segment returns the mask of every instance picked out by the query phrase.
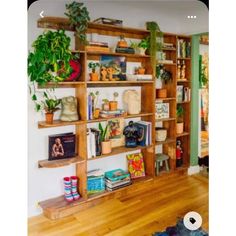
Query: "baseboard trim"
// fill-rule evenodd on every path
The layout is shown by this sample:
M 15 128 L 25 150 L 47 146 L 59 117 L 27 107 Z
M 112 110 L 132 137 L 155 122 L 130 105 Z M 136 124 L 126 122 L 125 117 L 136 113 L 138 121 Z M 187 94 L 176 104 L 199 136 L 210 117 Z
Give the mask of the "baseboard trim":
M 198 165 L 194 166 L 190 166 L 188 169 L 188 175 L 191 175 L 196 174 L 200 172 L 200 166 Z

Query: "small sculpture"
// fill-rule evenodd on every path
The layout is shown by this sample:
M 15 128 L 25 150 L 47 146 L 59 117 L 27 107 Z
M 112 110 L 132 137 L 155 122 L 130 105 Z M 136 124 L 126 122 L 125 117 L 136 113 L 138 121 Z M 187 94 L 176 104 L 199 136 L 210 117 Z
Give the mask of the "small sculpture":
M 106 67 L 101 67 L 101 73 L 102 81 L 108 81 L 107 75 L 108 73 Z
M 123 133 L 125 136 L 125 146 L 128 147 L 136 147 L 137 145 L 138 138 L 140 138 L 140 134 L 137 127 L 134 123 L 133 121 L 130 121 L 128 125 L 128 126 L 125 127 Z
M 72 96 L 70 96 L 62 98 L 62 106 L 60 120 L 65 121 L 75 121 L 79 119 L 78 113 L 77 110 L 77 98 Z
M 185 63 L 183 60 L 182 64 L 180 77 L 181 79 L 185 79 L 185 71 L 186 65 L 185 67 Z
M 178 139 L 176 142 L 176 167 L 181 167 L 183 163 L 183 159 L 182 157 L 183 151 L 181 145 L 181 141 Z
M 139 114 L 141 111 L 141 97 L 139 92 L 135 90 L 126 90 L 123 95 L 123 101 L 125 105 L 126 109 L 129 115 L 130 114 Z
M 114 81 L 115 79 L 113 77 L 114 69 L 111 67 L 107 68 L 107 70 L 108 76 L 110 81 Z

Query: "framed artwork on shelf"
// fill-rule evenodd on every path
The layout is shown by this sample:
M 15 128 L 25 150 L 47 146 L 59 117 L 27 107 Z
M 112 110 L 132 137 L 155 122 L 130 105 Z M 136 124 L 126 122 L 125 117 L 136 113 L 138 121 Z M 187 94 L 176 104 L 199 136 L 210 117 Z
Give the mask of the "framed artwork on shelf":
M 157 119 L 169 118 L 169 103 L 157 103 L 155 104 L 156 112 L 155 114 L 156 118 Z
M 142 153 L 135 153 L 133 154 L 129 154 L 127 155 L 128 165 L 128 170 L 130 174 L 132 180 L 133 179 L 140 178 L 145 176 L 145 170 L 143 157 Z

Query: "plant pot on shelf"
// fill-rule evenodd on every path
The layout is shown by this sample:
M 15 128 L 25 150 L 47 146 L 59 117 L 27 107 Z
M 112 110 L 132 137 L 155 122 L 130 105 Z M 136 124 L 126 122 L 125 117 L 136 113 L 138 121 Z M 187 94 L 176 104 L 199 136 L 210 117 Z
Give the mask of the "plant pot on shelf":
M 107 154 L 111 153 L 111 140 L 109 140 L 101 142 L 102 148 L 102 154 Z
M 156 98 L 166 98 L 167 96 L 167 89 L 162 89 L 164 88 L 160 89 L 156 89 Z
M 109 100 L 108 102 L 104 102 L 102 105 L 102 110 L 107 111 L 109 111 Z
M 113 111 L 117 110 L 118 103 L 116 102 L 118 101 L 110 101 L 109 104 L 109 110 L 111 111 Z
M 45 113 L 45 117 L 47 125 L 48 124 L 52 124 L 53 122 L 54 113 Z
M 143 74 L 141 75 L 145 74 L 145 68 L 138 68 L 137 72 L 139 73 L 137 74 Z
M 184 129 L 184 123 L 183 122 L 180 122 L 176 123 L 176 133 L 178 134 L 182 134 Z
M 99 81 L 99 78 L 98 73 L 94 72 L 96 73 L 90 73 L 90 77 L 91 81 Z
M 141 55 L 145 55 L 146 49 L 144 48 L 138 48 L 139 54 Z
M 94 119 L 98 119 L 99 118 L 100 110 L 99 108 L 96 108 L 94 111 L 93 115 Z
M 167 130 L 163 128 L 156 128 L 156 141 L 161 142 L 166 140 L 167 136 Z

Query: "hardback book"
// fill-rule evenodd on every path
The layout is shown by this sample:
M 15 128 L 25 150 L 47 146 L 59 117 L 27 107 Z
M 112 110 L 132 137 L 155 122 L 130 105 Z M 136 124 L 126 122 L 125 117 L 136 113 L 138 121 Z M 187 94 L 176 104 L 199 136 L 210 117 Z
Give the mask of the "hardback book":
M 185 86 L 181 85 L 177 85 L 177 89 L 176 93 L 177 97 L 177 102 L 182 102 L 183 100 L 183 87 Z
M 49 138 L 49 148 L 48 150 L 49 160 L 56 160 L 73 157 L 76 156 L 75 150 L 76 138 L 75 134 L 71 133 L 64 133 L 62 134 L 50 135 Z
M 110 52 L 110 48 L 101 46 L 85 46 L 85 50 L 89 52 L 95 52 L 93 51 L 98 52 Z
M 107 180 L 106 178 L 105 180 L 106 186 L 110 188 L 112 188 L 124 185 L 125 184 L 132 182 L 131 181 L 130 177 L 128 178 L 127 178 L 123 180 L 117 182 L 117 181 L 114 183 L 110 181 L 109 183 Z
M 149 81 L 153 80 L 153 78 L 151 74 L 146 74 L 142 75 L 140 74 L 127 74 L 126 76 L 128 81 Z
M 106 190 L 111 191 L 113 191 L 124 187 L 128 186 L 132 184 L 132 182 L 128 182 L 128 183 L 114 187 L 110 188 L 111 187 L 106 186 Z
M 106 42 L 100 42 L 94 41 L 90 41 L 87 43 L 91 46 L 95 46 L 104 47 L 108 47 L 108 43 Z
M 170 118 L 169 117 L 169 103 L 157 103 L 155 104 L 156 112 L 156 119 Z
M 184 102 L 189 101 L 190 101 L 190 95 L 191 97 L 190 91 L 191 91 L 188 87 L 184 87 L 183 90 L 184 90 L 183 95 L 183 101 L 186 101 Z
M 100 136 L 100 132 L 99 130 L 94 128 L 90 128 L 91 132 L 94 133 L 95 139 L 95 150 L 96 156 L 101 156 L 101 143 Z
M 127 172 L 121 169 L 116 169 L 109 171 L 105 172 L 105 178 L 106 178 L 111 181 L 123 180 L 124 179 L 130 176 L 131 175 Z
M 140 121 L 137 122 L 141 124 L 147 125 L 147 129 L 148 127 L 147 131 L 146 136 L 147 134 L 146 145 L 147 146 L 152 144 L 152 123 L 150 122 L 140 120 Z
M 130 174 L 131 178 L 131 179 L 135 179 L 140 177 L 144 177 L 145 175 L 145 169 L 143 157 L 142 153 L 136 153 L 134 154 L 128 154 L 127 156 L 128 166 L 128 170 Z
M 105 191 L 105 183 L 104 172 L 100 169 L 94 169 L 96 170 L 92 170 L 88 172 L 87 173 L 87 192 L 89 195 L 97 193 L 101 193 L 101 192 Z
M 152 142 L 151 132 L 152 126 L 151 122 L 141 121 L 139 121 L 135 123 L 136 127 L 138 127 L 138 132 L 140 136 L 138 139 L 137 144 L 141 146 L 147 146 L 151 144 Z
M 129 47 L 125 48 L 117 47 L 115 51 L 117 52 L 115 53 L 121 53 L 134 54 L 135 52 L 135 50 L 133 48 Z

